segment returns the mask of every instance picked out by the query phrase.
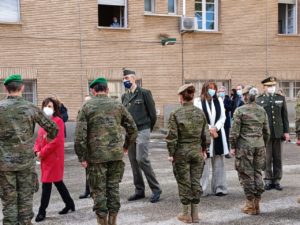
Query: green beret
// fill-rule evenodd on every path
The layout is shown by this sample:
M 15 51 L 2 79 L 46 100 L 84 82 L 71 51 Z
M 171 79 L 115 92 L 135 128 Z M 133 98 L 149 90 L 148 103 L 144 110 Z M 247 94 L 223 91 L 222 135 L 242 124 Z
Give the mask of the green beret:
M 135 75 L 135 71 L 127 70 L 129 69 L 124 69 L 123 72 L 123 76 L 130 75 Z
M 99 77 L 97 78 L 93 81 L 92 82 L 89 87 L 92 88 L 97 84 L 100 83 L 106 84 L 107 86 L 107 82 L 106 78 L 102 77 Z
M 22 84 L 23 80 L 21 76 L 22 75 L 16 74 L 14 74 L 9 76 L 4 80 L 3 84 L 4 82 L 4 85 L 6 85 L 11 82 L 21 82 Z
M 261 83 L 266 86 L 272 86 L 277 84 L 277 81 L 276 77 L 269 77 L 265 79 L 261 82 Z

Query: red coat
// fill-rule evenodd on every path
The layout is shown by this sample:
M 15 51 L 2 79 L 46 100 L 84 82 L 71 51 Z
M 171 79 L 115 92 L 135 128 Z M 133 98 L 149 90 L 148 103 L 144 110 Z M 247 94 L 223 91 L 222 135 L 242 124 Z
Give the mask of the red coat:
M 39 152 L 41 157 L 41 180 L 43 183 L 48 182 L 57 182 L 63 180 L 64 168 L 64 123 L 62 119 L 58 117 L 51 117 L 52 121 L 56 123 L 59 130 L 58 134 L 55 139 L 50 142 L 47 141 L 45 137 L 47 133 L 42 127 L 38 131 L 38 135 L 35 143 L 34 150 L 35 152 Z

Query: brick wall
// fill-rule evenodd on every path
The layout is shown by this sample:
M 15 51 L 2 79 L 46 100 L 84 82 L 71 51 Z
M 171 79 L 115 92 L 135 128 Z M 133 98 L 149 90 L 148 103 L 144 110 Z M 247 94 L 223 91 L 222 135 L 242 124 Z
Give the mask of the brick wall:
M 184 79 L 222 79 L 231 80 L 231 84 L 235 86 L 239 83 L 260 85 L 260 81 L 264 78 L 267 64 L 270 75 L 274 75 L 281 79 L 300 79 L 299 51 L 300 41 L 299 36 L 286 36 L 277 34 L 277 23 L 278 5 L 276 0 L 269 1 L 266 9 L 266 1 L 256 0 L 246 0 L 236 1 L 224 0 L 219 2 L 219 32 L 199 32 L 180 34 L 179 29 L 180 18 L 175 16 L 162 16 L 167 14 L 167 0 L 157 0 L 155 8 L 158 15 L 144 15 L 144 1 L 138 0 L 128 0 L 128 29 L 102 29 L 97 27 L 98 21 L 98 14 L 97 1 L 83 1 L 75 0 L 61 1 L 57 0 L 45 1 L 29 1 L 21 0 L 21 24 L 0 24 L 0 46 L 1 50 L 0 65 L 0 76 L 6 77 L 9 73 L 7 68 L 18 71 L 33 71 L 34 77 L 37 81 L 37 95 L 39 105 L 46 96 L 54 93 L 58 95 L 69 109 L 71 121 L 75 119 L 84 97 L 87 92 L 87 81 L 93 79 L 99 75 L 103 75 L 110 79 L 117 80 L 122 78 L 122 68 L 126 67 L 135 70 L 142 79 L 143 86 L 151 90 L 162 116 L 165 104 L 177 104 L 176 91 Z M 166 34 L 178 40 L 174 46 L 160 46 L 159 34 Z M 186 16 L 194 16 L 194 1 L 187 1 Z M 182 14 L 182 1 L 178 0 L 178 13 Z M 266 58 L 266 40 L 268 40 L 268 52 Z

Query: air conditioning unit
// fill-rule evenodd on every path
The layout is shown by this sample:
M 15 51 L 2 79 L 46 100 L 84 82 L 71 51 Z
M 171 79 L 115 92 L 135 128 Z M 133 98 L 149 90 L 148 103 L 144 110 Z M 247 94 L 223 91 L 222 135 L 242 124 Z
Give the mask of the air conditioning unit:
M 196 28 L 196 18 L 194 17 L 181 17 L 180 31 L 182 32 L 189 31 L 194 31 Z

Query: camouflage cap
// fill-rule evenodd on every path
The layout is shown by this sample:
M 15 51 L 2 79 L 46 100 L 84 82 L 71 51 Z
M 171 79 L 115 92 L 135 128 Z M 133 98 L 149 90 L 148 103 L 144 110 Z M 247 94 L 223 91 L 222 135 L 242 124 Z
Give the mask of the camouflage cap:
M 123 69 L 123 76 L 130 75 L 135 75 L 135 71 L 130 70 L 126 69 Z
M 249 91 L 255 86 L 250 85 L 246 85 L 244 88 L 243 90 L 242 88 L 242 93 L 243 95 L 249 93 Z
M 277 80 L 276 77 L 271 77 L 273 76 L 269 77 L 265 79 L 262 81 L 261 82 L 263 85 L 268 86 L 272 86 L 277 84 Z
M 177 93 L 180 94 L 188 88 L 190 87 L 194 87 L 195 86 L 191 83 L 187 84 L 186 84 L 182 86 L 179 88 Z
M 92 82 L 89 87 L 92 88 L 97 84 L 100 83 L 107 84 L 108 83 L 106 78 L 102 77 L 99 77 L 97 78 L 93 81 Z
M 17 74 L 13 74 L 9 76 L 4 80 L 3 84 L 4 82 L 4 85 L 6 85 L 10 83 L 11 82 L 18 82 L 22 83 L 23 81 L 22 77 L 20 76 L 22 75 Z

